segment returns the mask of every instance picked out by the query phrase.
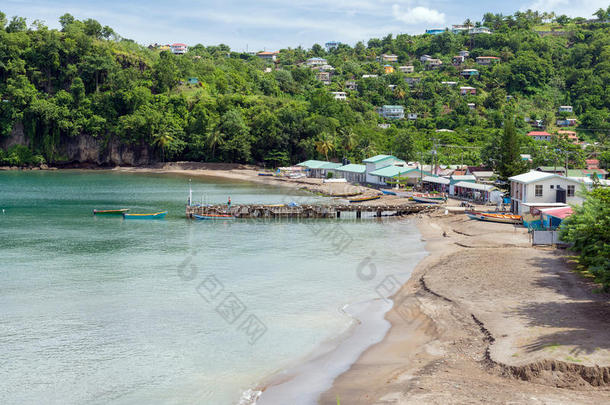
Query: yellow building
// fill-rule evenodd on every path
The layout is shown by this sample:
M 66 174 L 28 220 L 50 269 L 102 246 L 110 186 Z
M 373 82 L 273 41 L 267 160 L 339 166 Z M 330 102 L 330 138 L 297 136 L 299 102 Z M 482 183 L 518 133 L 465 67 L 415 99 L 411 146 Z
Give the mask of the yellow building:
M 386 65 L 384 66 L 385 74 L 389 74 L 394 72 L 394 67 L 390 65 Z

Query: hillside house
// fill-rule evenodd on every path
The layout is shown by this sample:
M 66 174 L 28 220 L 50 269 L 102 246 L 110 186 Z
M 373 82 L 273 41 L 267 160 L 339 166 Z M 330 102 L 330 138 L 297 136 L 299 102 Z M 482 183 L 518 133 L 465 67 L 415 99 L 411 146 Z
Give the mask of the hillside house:
M 319 71 L 317 74 L 317 79 L 323 83 L 323 84 L 328 85 L 331 83 L 331 72 L 323 71 Z
M 460 94 L 463 95 L 476 95 L 476 88 L 467 86 L 463 86 L 461 87 L 460 88 Z
M 335 100 L 340 100 L 342 101 L 347 100 L 347 92 L 337 91 L 335 92 L 331 92 Z
M 370 78 L 376 78 L 379 76 L 376 74 L 363 74 L 362 77 L 363 79 Z
M 405 77 L 405 82 L 411 87 L 421 82 L 421 77 Z
M 279 55 L 279 52 L 275 51 L 264 51 L 256 53 L 256 56 L 263 60 L 267 61 L 274 62 L 277 60 L 277 56 Z
M 414 66 L 409 65 L 407 66 L 399 66 L 398 69 L 400 72 L 405 73 L 413 73 L 414 71 Z
M 516 214 L 522 215 L 529 214 L 535 214 L 537 209 L 564 206 L 568 204 L 581 204 L 583 199 L 577 195 L 577 190 L 583 183 L 578 180 L 556 174 L 536 171 L 529 172 L 508 178 L 511 183 L 511 211 Z
M 181 55 L 185 54 L 188 50 L 188 46 L 186 44 L 180 43 L 175 43 L 170 45 L 171 52 L 176 55 Z
M 579 139 L 575 131 L 560 130 L 556 133 L 560 136 L 566 137 L 568 141 L 569 141 L 575 144 L 579 143 Z
M 338 48 L 341 43 L 342 42 L 336 41 L 330 41 L 326 43 L 325 42 L 325 47 L 328 52 L 332 51 Z
M 490 34 L 492 33 L 490 29 L 486 27 L 474 27 L 476 28 L 472 28 L 469 30 L 469 34 Z
M 452 25 L 452 27 L 451 32 L 454 34 L 458 34 L 464 32 L 468 32 L 473 28 L 475 28 L 471 25 Z
M 426 60 L 426 69 L 429 70 L 436 69 L 440 67 L 443 63 L 442 60 L 434 58 L 433 58 Z
M 328 63 L 326 59 L 318 57 L 313 57 L 306 60 L 306 65 L 311 67 L 316 66 L 318 66 L 327 65 Z
M 474 103 L 467 103 L 467 107 L 468 106 L 470 110 L 475 110 L 476 106 L 476 104 Z
M 394 67 L 390 65 L 384 65 L 384 70 L 385 74 L 389 74 L 394 73 Z
M 501 62 L 499 57 L 489 56 L 480 56 L 476 58 L 476 62 L 477 64 L 486 66 L 497 62 Z
M 394 54 L 383 54 L 382 53 L 381 58 L 384 62 L 397 62 L 398 60 L 398 56 Z
M 599 169 L 599 160 L 597 159 L 587 159 L 585 160 L 587 169 L 590 170 Z
M 192 85 L 196 85 L 199 84 L 199 79 L 196 77 L 190 77 L 187 79 L 187 83 Z
M 558 112 L 561 113 L 572 113 L 573 111 L 573 107 L 571 106 L 559 106 L 558 108 Z
M 459 74 L 462 76 L 466 78 L 475 77 L 479 76 L 479 71 L 476 69 L 465 69 Z
M 551 141 L 553 135 L 545 131 L 530 131 L 527 135 L 527 136 L 532 138 L 537 141 Z
M 423 55 L 419 58 L 421 63 L 425 63 L 428 59 L 432 59 L 433 58 L 429 55 L 425 54 L 426 55 Z
M 351 90 L 357 90 L 358 87 L 356 81 L 352 80 L 348 80 L 350 81 L 346 81 L 345 86 L 346 89 Z
M 418 114 L 416 113 L 407 113 L 406 117 L 407 117 L 408 120 L 417 120 L 418 116 Z
M 575 118 L 567 118 L 565 119 L 559 119 L 556 121 L 556 125 L 559 126 L 563 127 L 570 126 L 576 126 L 577 122 L 577 119 Z
M 466 57 L 459 55 L 457 55 L 452 58 L 452 63 L 454 66 L 458 66 L 465 62 L 466 58 Z
M 435 35 L 439 35 L 445 32 L 445 30 L 443 29 L 426 29 L 425 32 L 425 34 Z
M 454 81 L 442 81 L 441 84 L 448 86 L 453 86 L 457 85 L 458 82 Z
M 383 129 L 389 129 L 391 126 L 391 124 L 387 123 L 381 123 L 376 125 L 378 126 L 376 127 Z
M 464 57 L 467 58 L 469 57 L 469 51 L 467 50 L 462 50 L 458 52 L 459 55 Z
M 404 107 L 397 105 L 385 105 L 378 109 L 378 113 L 385 119 L 404 119 L 405 115 L 404 114 Z

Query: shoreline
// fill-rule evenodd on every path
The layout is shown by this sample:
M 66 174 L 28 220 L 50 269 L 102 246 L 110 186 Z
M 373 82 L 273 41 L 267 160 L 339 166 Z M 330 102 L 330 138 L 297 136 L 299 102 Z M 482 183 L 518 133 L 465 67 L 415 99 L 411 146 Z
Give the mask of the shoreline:
M 544 403 L 601 403 L 610 389 L 610 348 L 606 341 L 610 310 L 607 297 L 591 293 L 592 286 L 571 271 L 564 254 L 551 249 L 531 248 L 525 230 L 503 224 L 468 222 L 459 216 L 423 215 L 417 224 L 430 255 L 419 262 L 409 279 L 393 297 L 395 304 L 385 317 L 392 325 L 382 341 L 368 348 L 347 371 L 335 379 L 333 386 L 318 398 L 318 404 L 335 405 L 337 397 L 345 404 L 390 403 L 394 404 L 459 403 L 532 403 L 532 397 Z M 561 316 L 550 313 L 548 305 L 563 304 L 558 311 L 590 318 L 576 334 L 570 334 Z M 491 275 L 489 271 L 480 272 L 478 268 L 504 268 L 512 259 L 525 266 L 508 275 Z M 527 289 L 521 295 L 515 288 Z M 517 295 L 509 298 L 497 294 Z M 492 291 L 480 292 L 487 287 Z

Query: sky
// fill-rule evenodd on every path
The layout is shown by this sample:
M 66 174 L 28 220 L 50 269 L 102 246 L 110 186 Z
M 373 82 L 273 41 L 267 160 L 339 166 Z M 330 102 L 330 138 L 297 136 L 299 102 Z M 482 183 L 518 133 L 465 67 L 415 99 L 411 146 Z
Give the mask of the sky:
M 235 51 L 278 50 L 282 48 L 302 46 L 306 48 L 333 40 L 352 45 L 361 40 L 365 42 L 370 38 L 380 38 L 390 33 L 421 34 L 428 28 L 442 28 L 461 23 L 467 18 L 479 22 L 485 12 L 512 14 L 518 10 L 554 11 L 559 15 L 590 17 L 597 9 L 609 7 L 609 0 L 515 0 L 511 2 L 504 0 L 285 0 L 107 0 L 100 1 L 82 0 L 1 0 L 0 10 L 10 17 L 16 15 L 27 18 L 30 23 L 36 19 L 43 20 L 50 28 L 59 28 L 58 17 L 67 12 L 79 19 L 93 18 L 113 28 L 118 34 L 142 44 L 183 42 L 192 45 L 199 43 L 206 45 L 228 44 Z

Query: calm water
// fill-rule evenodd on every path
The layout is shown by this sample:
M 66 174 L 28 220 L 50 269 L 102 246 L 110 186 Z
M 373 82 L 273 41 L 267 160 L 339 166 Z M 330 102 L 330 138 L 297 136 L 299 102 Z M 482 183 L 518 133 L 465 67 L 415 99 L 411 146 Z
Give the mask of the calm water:
M 410 221 L 347 220 L 237 220 L 229 222 L 192 222 L 183 217 L 188 185 L 186 177 L 72 171 L 68 172 L 0 172 L 0 244 L 0 397 L 3 404 L 44 403 L 80 404 L 85 403 L 236 404 L 242 392 L 276 371 L 293 364 L 325 341 L 346 330 L 352 320 L 342 311 L 343 305 L 377 297 L 376 288 L 389 274 L 404 282 L 424 252 L 419 236 Z M 234 203 L 307 201 L 319 199 L 295 191 L 219 180 L 193 179 L 194 199 L 212 203 L 224 203 L 229 195 Z M 119 217 L 93 217 L 92 209 L 125 208 L 138 212 L 170 210 L 165 221 L 126 221 Z

